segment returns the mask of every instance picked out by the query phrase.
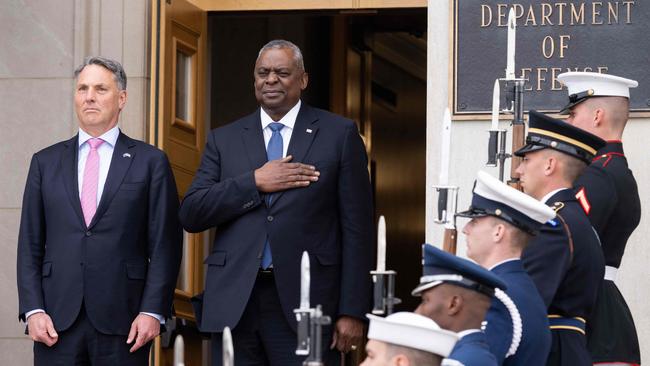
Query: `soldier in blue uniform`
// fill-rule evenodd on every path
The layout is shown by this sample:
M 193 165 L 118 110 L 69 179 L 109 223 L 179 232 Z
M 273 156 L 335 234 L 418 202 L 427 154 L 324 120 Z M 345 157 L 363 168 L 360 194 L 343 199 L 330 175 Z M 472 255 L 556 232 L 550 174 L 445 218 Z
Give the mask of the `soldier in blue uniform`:
M 479 172 L 474 189 L 470 208 L 466 211 L 458 213 L 457 216 L 472 218 L 464 227 L 463 232 L 467 238 L 467 256 L 500 277 L 508 285 L 505 294 L 498 289 L 486 316 L 487 326 L 485 331 L 488 343 L 499 364 L 512 365 L 544 366 L 551 346 L 551 338 L 546 307 L 533 282 L 525 270 L 520 257 L 529 240 L 539 232 L 541 226 L 556 217 L 554 210 L 541 202 L 505 184 L 484 172 Z
M 639 342 L 632 315 L 623 297 L 614 282 L 624 253 L 628 238 L 639 224 L 641 211 L 637 184 L 623 152 L 622 135 L 629 116 L 629 89 L 639 85 L 636 81 L 611 75 L 588 72 L 569 72 L 558 75 L 558 79 L 568 88 L 569 104 L 561 111 L 569 114 L 568 122 L 607 141 L 607 145 L 598 151 L 595 157 L 575 184 L 577 198 L 600 237 L 606 265 L 605 278 L 599 291 L 591 322 L 587 325 L 588 344 L 594 363 L 610 363 L 634 365 L 640 364 Z
M 593 364 L 586 345 L 585 327 L 590 318 L 597 292 L 604 275 L 604 260 L 597 235 L 576 198 L 572 188 L 573 183 L 591 160 L 598 149 L 605 145 L 605 141 L 585 131 L 564 122 L 530 110 L 528 133 L 525 146 L 513 153 L 523 158 L 517 170 L 524 192 L 552 207 L 557 212 L 557 219 L 544 225 L 537 236 L 530 241 L 522 256 L 524 266 L 535 283 L 548 309 L 552 340 L 551 349 L 546 365 L 584 366 Z
M 414 312 L 431 318 L 443 328 L 458 333 L 459 339 L 448 358 L 444 361 L 442 365 L 491 366 L 498 365 L 494 356 L 490 351 L 486 341 L 485 333 L 480 329 L 496 289 L 505 290 L 507 286 L 499 277 L 467 259 L 457 257 L 428 244 L 423 244 L 423 275 L 418 286 L 411 292 L 415 296 L 421 296 L 421 303 Z

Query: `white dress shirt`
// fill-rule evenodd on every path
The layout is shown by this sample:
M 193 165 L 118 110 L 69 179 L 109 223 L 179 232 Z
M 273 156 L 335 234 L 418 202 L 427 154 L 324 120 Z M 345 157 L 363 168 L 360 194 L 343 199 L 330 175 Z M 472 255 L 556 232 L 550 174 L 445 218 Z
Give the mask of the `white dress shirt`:
M 569 188 L 560 188 L 558 189 L 557 189 L 547 193 L 540 201 L 541 202 L 547 204 L 547 201 L 554 195 L 560 191 L 561 191 Z
M 288 147 L 295 124 L 301 104 L 300 99 L 295 106 L 278 121 L 274 121 L 264 110 L 263 108 L 260 108 L 261 125 L 262 125 L 265 147 L 266 149 L 272 135 L 272 131 L 268 124 L 275 122 L 282 123 L 285 127 L 280 130 L 283 141 L 283 157 L 287 156 Z
M 97 195 L 97 205 L 99 205 L 106 181 L 115 145 L 120 133 L 118 125 L 98 137 L 104 141 L 97 149 L 99 157 L 99 171 Z M 80 128 L 78 132 L 79 136 L 78 141 L 78 168 L 77 172 L 79 197 L 81 198 L 84 175 L 85 164 L 90 150 L 90 146 L 87 141 L 93 137 Z M 159 314 L 144 312 L 140 313 L 154 317 L 163 324 L 165 323 L 164 318 Z M 26 313 L 25 316 L 26 319 L 33 314 L 41 312 L 46 312 L 42 309 L 36 309 Z

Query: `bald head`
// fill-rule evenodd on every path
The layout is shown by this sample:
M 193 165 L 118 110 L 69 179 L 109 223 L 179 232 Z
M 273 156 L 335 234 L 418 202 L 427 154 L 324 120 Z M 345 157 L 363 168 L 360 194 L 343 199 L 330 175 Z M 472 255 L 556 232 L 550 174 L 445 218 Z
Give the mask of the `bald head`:
M 491 303 L 491 297 L 470 289 L 447 283 L 443 283 L 425 291 L 421 294 L 421 303 L 415 311 L 417 313 L 431 318 L 443 328 L 456 332 L 469 329 L 479 329 L 484 318 Z

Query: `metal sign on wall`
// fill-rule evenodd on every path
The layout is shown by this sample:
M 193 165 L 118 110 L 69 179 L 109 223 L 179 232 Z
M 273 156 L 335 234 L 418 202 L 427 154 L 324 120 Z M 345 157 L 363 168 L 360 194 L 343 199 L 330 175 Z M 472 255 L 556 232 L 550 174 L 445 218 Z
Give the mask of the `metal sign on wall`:
M 640 0 L 581 1 L 525 0 L 508 1 L 472 0 L 453 0 L 454 26 L 453 37 L 453 66 L 454 70 L 453 101 L 454 113 L 458 115 L 486 113 L 491 110 L 493 84 L 495 79 L 505 77 L 507 45 L 507 18 L 510 7 L 514 7 L 517 25 L 516 32 L 516 76 L 527 79 L 525 86 L 524 105 L 526 110 L 533 109 L 556 113 L 567 101 L 566 89 L 557 81 L 557 75 L 567 71 L 589 71 L 606 73 L 637 80 L 640 86 L 631 90 L 631 110 L 636 111 L 650 111 L 650 2 Z

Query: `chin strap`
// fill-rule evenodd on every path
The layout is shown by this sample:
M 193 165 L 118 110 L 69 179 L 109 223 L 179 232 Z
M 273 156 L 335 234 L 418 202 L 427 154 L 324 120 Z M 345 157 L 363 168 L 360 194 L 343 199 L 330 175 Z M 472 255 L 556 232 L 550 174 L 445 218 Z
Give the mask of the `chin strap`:
M 509 296 L 503 291 L 499 289 L 495 289 L 495 297 L 501 301 L 504 305 L 508 311 L 512 320 L 512 340 L 509 348 L 505 356 L 506 358 L 515 354 L 518 348 L 521 341 L 522 335 L 522 322 L 520 314 L 516 306 Z

